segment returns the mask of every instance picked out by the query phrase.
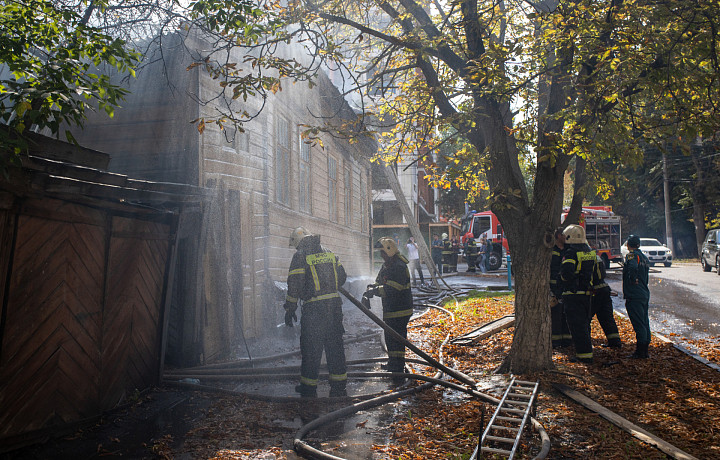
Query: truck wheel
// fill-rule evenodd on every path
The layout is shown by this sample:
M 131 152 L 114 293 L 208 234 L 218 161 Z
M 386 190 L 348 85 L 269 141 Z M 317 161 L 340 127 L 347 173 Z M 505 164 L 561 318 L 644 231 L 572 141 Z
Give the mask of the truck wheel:
M 720 256 L 719 254 L 716 258 L 716 271 L 719 277 L 720 275 Z
M 711 271 L 712 267 L 706 262 L 704 257 L 701 253 L 701 265 L 704 272 L 708 272 Z
M 671 267 L 672 263 L 673 262 L 664 262 L 664 266 L 667 267 Z
M 489 271 L 490 270 L 497 270 L 501 268 L 502 264 L 502 256 L 496 252 L 491 252 L 488 256 L 487 263 Z

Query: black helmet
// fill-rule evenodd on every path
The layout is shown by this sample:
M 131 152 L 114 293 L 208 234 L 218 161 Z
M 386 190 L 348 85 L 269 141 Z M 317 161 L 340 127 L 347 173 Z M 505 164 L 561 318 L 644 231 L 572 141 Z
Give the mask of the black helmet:
M 626 244 L 628 247 L 639 248 L 640 246 L 640 238 L 636 235 L 630 235 L 628 239 Z

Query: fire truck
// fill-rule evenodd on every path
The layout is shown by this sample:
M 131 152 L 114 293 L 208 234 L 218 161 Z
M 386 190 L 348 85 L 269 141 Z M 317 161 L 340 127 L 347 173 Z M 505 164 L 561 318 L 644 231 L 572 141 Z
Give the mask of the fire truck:
M 509 251 L 507 239 L 505 237 L 502 226 L 494 213 L 490 211 L 469 211 L 461 220 L 461 235 L 463 246 L 465 243 L 467 233 L 471 233 L 478 244 L 482 236 L 485 236 L 490 247 L 490 251 L 487 255 L 487 266 L 489 270 L 496 270 L 501 268 L 505 260 L 505 256 Z
M 588 206 L 582 208 L 579 224 L 586 229 L 586 238 L 589 244 L 602 259 L 607 268 L 612 261 L 622 263 L 621 244 L 621 220 L 620 216 L 615 215 L 611 206 Z M 569 208 L 564 208 L 561 218 L 562 223 L 565 219 Z

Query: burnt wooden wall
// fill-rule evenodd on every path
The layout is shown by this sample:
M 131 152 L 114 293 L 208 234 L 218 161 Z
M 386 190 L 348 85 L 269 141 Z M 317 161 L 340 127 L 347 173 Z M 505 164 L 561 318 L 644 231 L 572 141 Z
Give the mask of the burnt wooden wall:
M 171 223 L 166 216 L 135 214 L 48 198 L 14 201 L 0 195 L 0 298 L 3 308 L 0 327 L 0 441 L 24 433 L 89 418 L 115 406 L 136 389 L 144 389 L 156 383 L 160 372 L 164 295 L 169 254 L 172 246 Z

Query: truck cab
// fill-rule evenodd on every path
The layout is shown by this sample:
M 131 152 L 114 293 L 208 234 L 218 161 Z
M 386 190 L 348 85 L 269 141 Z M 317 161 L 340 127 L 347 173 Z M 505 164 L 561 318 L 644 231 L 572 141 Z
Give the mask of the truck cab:
M 503 229 L 496 215 L 490 211 L 469 211 L 461 220 L 461 232 L 463 246 L 465 243 L 467 233 L 472 233 L 474 240 L 479 244 L 481 237 L 485 236 L 490 247 L 490 251 L 487 255 L 487 266 L 489 270 L 497 270 L 501 268 L 505 260 L 505 257 L 509 250 L 508 244 L 504 234 Z

